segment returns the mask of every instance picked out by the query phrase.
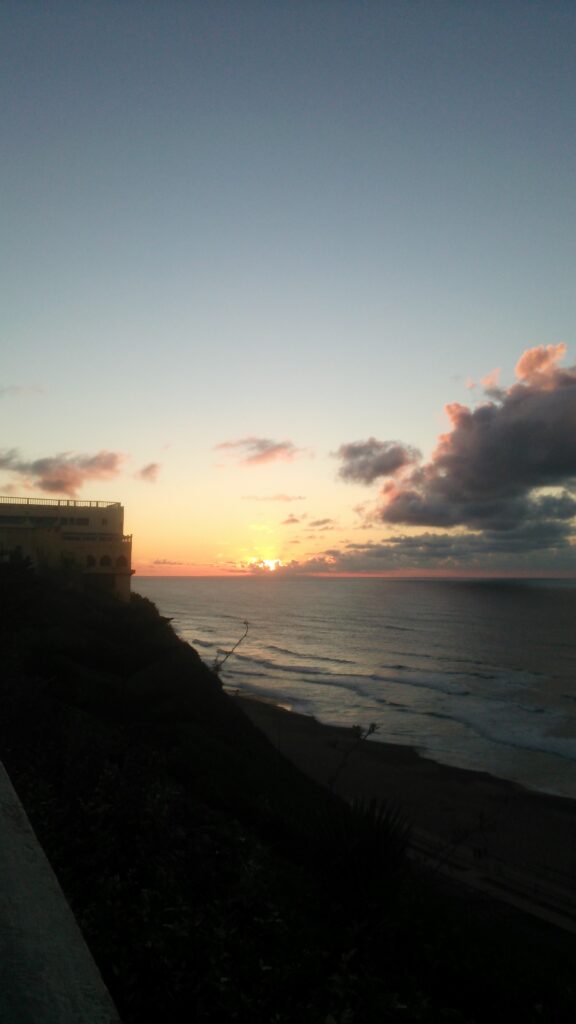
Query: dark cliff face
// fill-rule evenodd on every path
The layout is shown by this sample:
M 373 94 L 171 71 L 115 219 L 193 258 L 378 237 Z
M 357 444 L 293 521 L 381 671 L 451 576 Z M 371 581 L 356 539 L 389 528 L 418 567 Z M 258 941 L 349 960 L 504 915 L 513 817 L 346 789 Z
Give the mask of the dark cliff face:
M 134 594 L 128 606 L 106 595 L 79 593 L 56 578 L 39 578 L 27 566 L 0 566 L 0 633 L 5 663 L 4 702 L 9 700 L 22 729 L 30 736 L 35 722 L 47 741 L 62 731 L 68 719 L 83 716 L 87 733 L 91 722 L 94 735 L 114 729 L 127 733 L 127 746 L 144 742 L 170 760 L 174 771 L 194 781 L 199 793 L 203 786 L 228 806 L 268 806 L 270 815 L 279 817 L 300 799 L 324 802 L 325 795 L 281 757 L 224 691 L 220 679 L 200 658 L 196 651 L 178 638 L 170 624 L 147 599 Z M 11 686 L 8 679 L 16 673 L 18 681 Z
M 198 1020 L 229 1019 L 260 1021 L 272 1019 L 276 1011 L 296 1016 L 307 971 L 296 984 L 297 962 L 291 947 L 309 931 L 302 895 L 311 887 L 300 882 L 308 875 L 297 859 L 309 824 L 332 799 L 283 759 L 223 691 L 220 680 L 145 599 L 134 596 L 129 606 L 102 595 L 79 594 L 57 580 L 40 579 L 24 566 L 0 567 L 0 639 L 4 669 L 0 683 L 0 753 L 77 917 L 123 1019 L 128 1023 L 193 1016 Z M 325 954 L 313 939 L 312 963 Z
M 36 576 L 25 566 L 0 566 L 0 636 L 5 658 L 23 674 L 39 683 L 46 698 L 91 714 L 127 723 L 167 724 L 191 720 L 221 728 L 229 735 L 248 733 L 254 738 L 255 731 L 224 693 L 218 676 L 203 663 L 195 650 L 178 638 L 170 624 L 147 599 L 133 594 L 130 604 L 125 605 L 106 595 L 79 593 L 56 579 L 47 580 Z

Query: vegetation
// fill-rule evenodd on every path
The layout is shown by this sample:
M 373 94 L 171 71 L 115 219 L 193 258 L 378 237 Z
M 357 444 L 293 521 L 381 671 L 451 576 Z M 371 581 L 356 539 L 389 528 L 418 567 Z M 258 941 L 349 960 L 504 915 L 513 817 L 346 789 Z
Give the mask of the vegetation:
M 34 574 L 28 566 L 0 566 L 0 628 L 4 665 L 0 694 L 0 753 L 64 888 L 125 1024 L 167 1020 L 232 1021 L 242 1024 L 375 1024 L 390 1020 L 434 1022 L 573 1021 L 572 947 L 526 927 L 524 922 L 479 900 L 453 893 L 440 879 L 417 872 L 406 855 L 408 828 L 401 815 L 375 804 L 351 807 L 307 779 L 280 756 L 223 691 L 218 678 L 175 633 L 150 602 L 135 595 L 128 606 Z

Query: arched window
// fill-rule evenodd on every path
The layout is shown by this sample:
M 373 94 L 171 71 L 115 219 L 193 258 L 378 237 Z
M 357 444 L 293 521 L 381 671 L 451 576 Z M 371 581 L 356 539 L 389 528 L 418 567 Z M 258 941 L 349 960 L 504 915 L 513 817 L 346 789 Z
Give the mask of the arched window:
M 100 558 L 100 566 L 103 567 L 107 567 L 111 566 L 111 560 L 110 556 L 106 555 L 105 555 Z
M 96 564 L 96 560 L 94 556 L 92 555 L 87 555 L 86 559 L 86 563 L 87 567 L 94 567 Z
M 126 556 L 120 555 L 116 560 L 116 566 L 119 568 L 125 568 L 127 565 L 127 561 L 125 557 Z

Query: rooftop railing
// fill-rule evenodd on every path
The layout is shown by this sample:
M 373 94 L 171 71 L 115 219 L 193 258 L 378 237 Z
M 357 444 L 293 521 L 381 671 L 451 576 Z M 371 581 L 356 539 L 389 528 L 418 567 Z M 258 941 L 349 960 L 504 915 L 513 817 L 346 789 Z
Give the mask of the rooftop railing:
M 131 545 L 132 541 L 132 535 L 122 535 L 111 533 L 100 533 L 89 531 L 91 532 L 72 532 L 74 533 L 65 532 L 57 534 L 64 541 L 71 541 L 77 543 L 89 543 L 94 542 L 116 544 Z
M 0 504 L 25 505 L 58 507 L 87 508 L 101 508 L 122 507 L 120 502 L 92 500 L 59 499 L 45 498 L 34 498 L 11 496 L 0 496 Z

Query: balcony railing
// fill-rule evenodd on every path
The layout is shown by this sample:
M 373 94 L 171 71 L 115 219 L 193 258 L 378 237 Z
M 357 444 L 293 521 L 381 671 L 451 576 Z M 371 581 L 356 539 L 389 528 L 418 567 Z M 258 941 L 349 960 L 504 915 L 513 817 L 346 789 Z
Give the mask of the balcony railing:
M 94 500 L 59 499 L 45 498 L 34 498 L 11 496 L 0 496 L 0 504 L 27 505 L 35 505 L 56 507 L 77 508 L 102 508 L 121 507 L 121 503 L 117 502 Z
M 116 544 L 120 543 L 125 546 L 132 544 L 132 535 L 123 535 L 111 533 L 100 533 L 91 531 L 89 532 L 62 532 L 59 536 L 64 541 L 72 541 L 78 543 L 89 543 L 96 542 L 101 543 Z

